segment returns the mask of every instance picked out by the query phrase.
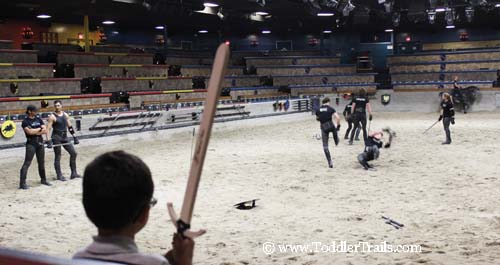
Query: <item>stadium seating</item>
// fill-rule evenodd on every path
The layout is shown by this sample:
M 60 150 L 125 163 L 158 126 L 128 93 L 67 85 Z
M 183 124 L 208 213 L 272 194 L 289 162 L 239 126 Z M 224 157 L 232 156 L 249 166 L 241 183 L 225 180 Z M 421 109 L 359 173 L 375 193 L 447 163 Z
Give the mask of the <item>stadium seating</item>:
M 103 53 L 93 52 L 89 53 L 79 52 L 73 52 L 63 51 L 58 53 L 57 60 L 59 64 L 139 64 L 146 65 L 153 64 L 153 55 L 149 54 L 140 54 L 118 53 Z
M 187 55 L 182 56 L 168 55 L 166 59 L 166 64 L 173 65 L 212 65 L 213 61 L 213 58 L 202 57 L 194 56 L 185 56 Z
M 211 70 L 212 66 L 210 65 L 205 66 L 199 65 L 183 65 L 181 69 L 182 76 L 188 77 L 199 76 L 208 76 L 211 74 Z M 242 75 L 243 73 L 243 67 L 236 67 L 232 66 L 234 67 L 228 67 L 226 71 L 226 75 Z
M 167 77 L 168 73 L 168 65 L 157 65 L 121 64 L 74 64 L 75 77 L 141 77 Z
M 249 66 L 265 66 L 288 65 L 322 65 L 322 64 L 326 65 L 339 64 L 340 62 L 340 57 L 322 56 L 270 56 L 268 57 L 245 57 L 246 65 Z
M 0 40 L 0 50 L 7 49 L 12 49 L 13 47 L 13 42 L 9 40 Z
M 449 89 L 453 88 L 453 82 L 448 81 L 446 82 L 439 82 L 441 81 L 435 82 L 397 82 L 393 83 L 394 90 L 432 90 Z M 491 88 L 494 82 L 488 81 L 462 81 L 458 83 L 463 87 L 471 86 L 475 86 L 479 88 Z
M 57 95 L 60 94 L 64 95 L 67 94 L 79 94 L 81 90 L 80 87 L 80 79 L 70 78 L 50 78 L 48 79 L 0 79 L 0 97 L 31 96 L 37 96 L 41 94 Z M 17 93 L 12 91 L 12 86 L 16 87 Z
M 374 82 L 374 78 L 375 74 L 371 73 L 365 74 L 334 74 L 312 75 L 273 75 L 274 86 L 297 85 L 323 84 L 340 83 L 369 83 Z
M 361 89 L 365 89 L 369 93 L 375 93 L 378 83 L 367 83 L 365 84 L 347 84 L 325 85 L 299 85 L 289 86 L 291 92 L 291 96 L 295 96 L 313 94 L 325 94 L 348 93 L 353 93 Z
M 37 55 L 38 51 L 34 50 L 19 50 L 7 49 L 4 49 L 0 50 L 0 63 L 36 63 L 38 62 Z
M 206 94 L 206 90 L 202 89 L 198 90 L 188 89 L 190 90 L 171 90 L 159 91 L 137 92 L 130 92 L 129 94 L 130 108 L 139 108 L 150 105 L 174 104 L 182 102 L 193 102 L 204 101 Z
M 439 80 L 444 81 L 452 81 L 455 76 L 459 77 L 459 80 L 479 81 L 483 81 L 496 80 L 497 76 L 497 70 L 466 70 L 462 71 L 453 71 L 419 72 L 410 72 L 392 73 L 391 76 L 393 82 L 412 81 L 435 81 Z
M 84 108 L 82 106 L 86 106 L 85 108 L 91 108 L 88 106 L 97 105 L 100 107 L 110 104 L 109 98 L 112 94 L 89 94 L 85 95 L 65 95 L 45 96 L 23 97 L 14 97 L 0 98 L 0 115 L 15 114 L 20 114 L 25 112 L 27 105 L 31 104 L 43 109 L 48 112 L 53 111 L 53 108 L 51 108 L 53 101 L 57 99 L 62 101 L 63 105 L 68 106 L 70 109 L 76 106 L 80 106 L 80 108 Z M 50 104 L 45 108 L 42 107 L 41 101 L 46 101 Z
M 295 75 L 318 74 L 351 73 L 356 73 L 356 65 L 345 65 L 337 64 L 335 65 L 299 65 L 277 66 L 261 66 L 257 68 L 257 75 Z
M 0 63 L 0 78 L 7 78 L 11 79 L 27 77 L 32 78 L 48 78 L 53 77 L 54 73 L 53 71 L 55 64 L 48 64 L 26 63 Z
M 138 77 L 136 78 L 101 78 L 101 85 L 103 93 L 122 91 L 148 91 L 167 90 L 188 89 L 192 88 L 192 78 L 164 78 L 144 77 L 142 78 Z

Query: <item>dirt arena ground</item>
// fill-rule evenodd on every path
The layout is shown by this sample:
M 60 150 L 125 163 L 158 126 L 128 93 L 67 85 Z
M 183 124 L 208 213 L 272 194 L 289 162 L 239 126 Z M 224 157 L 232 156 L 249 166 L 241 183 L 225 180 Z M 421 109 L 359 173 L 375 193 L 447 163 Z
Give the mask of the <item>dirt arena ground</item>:
M 334 160 L 333 170 L 327 167 L 320 141 L 311 138 L 319 131 L 319 125 L 309 113 L 215 124 L 192 224 L 193 228 L 207 228 L 207 234 L 198 239 L 195 252 L 195 264 L 237 265 L 246 264 L 497 264 L 500 259 L 500 113 L 474 113 L 457 116 L 457 124 L 452 127 L 453 145 L 441 146 L 444 135 L 441 123 L 423 136 L 423 131 L 437 119 L 437 114 L 392 113 L 388 114 L 376 113 L 371 128 L 376 130 L 388 125 L 398 133 L 392 149 L 381 151 L 380 159 L 374 162 L 377 171 L 363 171 L 355 158 L 364 149 L 359 141 L 353 147 L 342 141 L 337 148 L 330 145 Z M 53 187 L 39 186 L 35 160 L 30 168 L 28 183 L 31 188 L 27 191 L 17 190 L 24 149 L 2 150 L 0 157 L 2 173 L 0 180 L 0 245 L 64 257 L 68 257 L 89 243 L 95 230 L 85 216 L 81 202 L 81 181 L 55 182 Z M 85 165 L 97 155 L 106 151 L 122 149 L 140 156 L 150 165 L 155 181 L 155 196 L 160 202 L 152 211 L 150 222 L 137 238 L 140 249 L 150 253 L 165 253 L 169 247 L 174 229 L 168 218 L 166 203 L 171 200 L 180 209 L 190 162 L 192 127 L 169 131 L 87 140 L 77 147 L 79 154 L 78 165 L 82 173 Z M 339 253 L 316 251 L 305 253 L 279 252 L 279 244 L 339 244 L 343 241 L 353 245 L 363 241 L 378 245 L 384 241 L 393 245 L 421 245 L 422 253 L 375 253 L 361 252 Z M 232 204 L 259 197 L 258 207 L 248 211 L 235 210 Z M 404 228 L 397 230 L 383 221 L 382 214 L 405 224 Z M 46 166 L 49 178 L 54 178 L 52 151 L 47 151 Z M 270 247 L 267 242 L 273 243 L 276 251 L 270 255 L 264 253 L 263 245 Z M 69 170 L 67 153 L 63 153 L 63 164 L 67 176 Z M 342 133 L 347 128 L 343 121 Z

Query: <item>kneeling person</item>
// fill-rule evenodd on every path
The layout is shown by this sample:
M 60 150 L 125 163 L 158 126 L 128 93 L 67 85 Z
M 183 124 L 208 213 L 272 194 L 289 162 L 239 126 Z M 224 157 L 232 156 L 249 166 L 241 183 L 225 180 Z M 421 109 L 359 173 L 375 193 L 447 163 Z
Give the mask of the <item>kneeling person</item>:
M 322 136 L 323 149 L 328 162 L 329 167 L 332 168 L 333 164 L 328 146 L 329 134 L 332 132 L 335 145 L 338 145 L 339 141 L 337 132 L 340 128 L 340 119 L 335 109 L 329 106 L 330 101 L 331 100 L 327 97 L 322 100 L 322 104 L 316 112 L 317 120 L 320 121 L 320 124 Z M 337 126 L 335 126 L 332 120 L 332 117 L 335 117 L 336 122 Z

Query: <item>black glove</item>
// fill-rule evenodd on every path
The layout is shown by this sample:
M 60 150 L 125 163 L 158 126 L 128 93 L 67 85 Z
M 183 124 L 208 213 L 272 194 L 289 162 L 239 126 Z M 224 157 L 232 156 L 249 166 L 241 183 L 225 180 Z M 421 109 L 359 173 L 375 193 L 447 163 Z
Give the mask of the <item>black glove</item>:
M 341 124 L 338 124 L 337 128 L 336 129 L 338 132 L 340 130 Z
M 455 119 L 456 118 L 452 117 L 450 119 L 451 124 L 454 125 L 455 123 Z
M 369 121 L 372 121 L 373 116 L 371 115 L 373 114 L 369 114 Z
M 441 121 L 443 119 L 443 115 L 440 115 L 438 121 Z
M 79 141 L 77 137 L 75 136 L 73 136 L 74 141 L 74 145 L 78 145 L 79 143 Z
M 74 136 L 75 132 L 72 126 L 70 126 L 69 128 L 68 126 L 68 130 L 72 136 L 73 134 Z
M 50 149 L 53 147 L 52 142 L 49 140 L 45 142 L 46 147 Z
M 390 148 L 391 144 L 390 143 L 386 143 L 384 146 L 384 148 Z

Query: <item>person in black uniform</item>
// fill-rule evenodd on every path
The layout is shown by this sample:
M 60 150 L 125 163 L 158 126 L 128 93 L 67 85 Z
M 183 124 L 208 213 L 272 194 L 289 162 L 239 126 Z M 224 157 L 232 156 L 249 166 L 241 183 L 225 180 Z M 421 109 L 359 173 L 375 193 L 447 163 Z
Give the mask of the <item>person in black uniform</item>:
M 455 113 L 454 111 L 454 107 L 451 96 L 447 93 L 443 93 L 442 97 L 441 106 L 441 110 L 440 115 L 438 121 L 443 121 L 444 131 L 445 129 L 446 140 L 441 144 L 451 144 L 452 140 L 451 140 L 450 123 L 455 125 L 455 121 L 454 117 Z
M 453 82 L 453 88 L 451 92 L 451 94 L 457 101 L 458 102 L 463 104 L 463 110 L 464 114 L 466 114 L 469 107 L 469 106 L 466 101 L 465 102 L 461 89 L 462 91 L 462 85 L 461 87 L 458 83 L 458 76 L 455 76 Z
M 391 146 L 392 140 L 396 133 L 389 128 L 386 128 L 382 131 L 378 131 L 370 133 L 370 134 L 365 142 L 365 148 L 363 153 L 359 154 L 357 158 L 359 163 L 362 165 L 365 170 L 374 170 L 372 165 L 367 162 L 378 159 L 380 153 L 379 149 L 383 148 L 390 148 Z M 389 136 L 388 144 L 387 142 L 384 146 L 382 139 L 383 140 L 384 135 L 383 131 L 387 133 Z
M 74 144 L 78 144 L 79 142 L 75 135 L 74 136 L 75 132 L 73 128 L 70 120 L 69 115 L 62 110 L 62 103 L 59 99 L 54 102 L 55 112 L 50 115 L 48 119 L 48 132 L 52 131 L 52 143 L 54 146 L 54 150 L 55 156 L 54 161 L 54 165 L 56 173 L 56 179 L 62 181 L 66 181 L 66 178 L 63 176 L 60 165 L 61 155 L 61 145 L 70 155 L 70 166 L 71 172 L 70 179 L 80 178 L 77 172 L 76 161 L 77 154 L 75 150 L 73 145 L 68 139 L 67 135 L 67 131 L 69 131 L 73 137 L 74 141 Z
M 27 137 L 25 159 L 20 171 L 20 184 L 19 189 L 29 189 L 26 183 L 27 173 L 32 161 L 34 156 L 36 155 L 38 166 L 38 170 L 42 185 L 51 186 L 51 184 L 47 181 L 45 169 L 44 164 L 44 148 L 45 148 L 43 140 L 42 135 L 47 135 L 48 133 L 44 124 L 43 120 L 36 116 L 38 110 L 34 105 L 27 106 L 26 114 L 29 116 L 24 119 L 22 123 L 22 127 L 25 133 L 26 139 Z
M 368 98 L 366 95 L 366 89 L 361 89 L 358 96 L 354 97 L 352 107 L 352 112 L 351 112 L 353 116 L 354 128 L 351 132 L 349 143 L 352 145 L 355 132 L 361 125 L 363 132 L 363 137 L 366 142 L 367 139 L 367 133 L 366 126 L 367 122 L 366 115 L 366 111 L 367 109 L 369 114 L 369 118 L 370 122 L 372 119 L 371 106 Z
M 329 106 L 330 101 L 331 100 L 327 97 L 322 100 L 322 104 L 316 112 L 317 120 L 320 121 L 320 126 L 322 135 L 322 139 L 323 149 L 328 162 L 329 167 L 333 169 L 333 164 L 329 150 L 328 143 L 329 134 L 332 132 L 335 145 L 338 145 L 339 141 L 337 132 L 340 128 L 340 119 L 335 109 Z M 335 117 L 336 122 L 337 126 L 335 126 L 332 120 L 332 117 Z
M 343 110 L 343 115 L 345 119 L 348 124 L 348 127 L 346 131 L 344 139 L 349 139 L 349 134 L 351 130 L 353 127 L 353 116 L 351 115 L 352 111 L 352 106 L 353 100 L 351 100 L 345 107 L 344 112 Z M 355 139 L 357 141 L 359 141 L 359 135 L 361 128 L 361 126 L 358 126 L 358 129 L 356 130 Z

